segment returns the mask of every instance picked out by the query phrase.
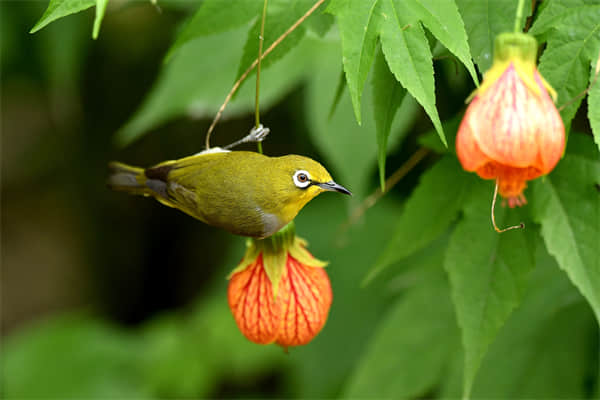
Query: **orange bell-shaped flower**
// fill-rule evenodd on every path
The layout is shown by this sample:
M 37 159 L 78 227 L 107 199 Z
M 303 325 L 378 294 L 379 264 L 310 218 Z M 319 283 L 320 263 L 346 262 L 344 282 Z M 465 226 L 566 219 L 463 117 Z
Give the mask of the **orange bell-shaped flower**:
M 228 291 L 228 301 L 235 320 L 241 332 L 251 341 L 261 344 L 276 343 L 284 347 L 302 345 L 311 341 L 320 331 L 326 322 L 332 299 L 332 293 L 329 279 L 324 269 L 325 263 L 314 258 L 305 248 L 306 242 L 295 235 L 293 222 L 276 234 L 265 239 L 248 239 L 246 255 L 236 269 L 231 273 Z
M 510 207 L 519 206 L 527 203 L 522 191 L 526 188 L 526 182 L 548 173 L 554 168 L 562 155 L 565 144 L 564 125 L 551 97 L 556 97 L 555 92 L 539 73 L 536 67 L 537 44 L 534 38 L 526 34 L 514 33 L 505 33 L 496 37 L 493 66 L 486 72 L 481 86 L 476 90 L 463 118 L 457 134 L 456 149 L 459 160 L 465 170 L 475 172 L 483 179 L 497 179 L 499 194 L 507 199 Z

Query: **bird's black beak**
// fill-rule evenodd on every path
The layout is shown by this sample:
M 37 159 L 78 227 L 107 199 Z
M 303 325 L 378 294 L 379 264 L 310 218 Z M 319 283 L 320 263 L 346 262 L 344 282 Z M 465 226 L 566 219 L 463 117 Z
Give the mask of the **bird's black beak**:
M 349 191 L 349 190 L 333 181 L 328 181 L 330 182 L 318 183 L 314 183 L 318 186 L 325 190 L 330 191 L 336 191 L 344 194 L 351 195 L 353 194 Z

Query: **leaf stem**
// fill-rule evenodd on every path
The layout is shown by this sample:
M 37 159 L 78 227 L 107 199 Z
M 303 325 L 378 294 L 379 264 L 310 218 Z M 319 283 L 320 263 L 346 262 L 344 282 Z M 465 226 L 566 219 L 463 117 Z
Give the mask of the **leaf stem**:
M 514 32 L 517 33 L 521 32 L 521 31 L 520 27 L 523 14 L 523 12 L 524 0 L 519 0 L 517 7 L 515 20 L 514 27 Z
M 264 0 L 263 11 L 262 13 L 261 26 L 259 37 L 259 42 L 257 62 L 256 82 L 255 101 L 255 127 L 257 130 L 260 126 L 259 96 L 260 90 L 260 77 L 261 67 L 262 51 L 264 39 L 264 30 L 268 0 Z M 262 142 L 257 142 L 258 152 L 262 154 Z
M 207 132 L 205 142 L 206 149 L 210 149 L 210 137 L 217 123 L 220 119 L 223 112 L 229 102 L 242 83 L 250 73 L 258 64 L 258 59 L 256 59 L 240 77 L 234 84 L 214 118 Z M 262 60 L 270 53 L 292 32 L 302 23 L 320 6 L 326 1 L 324 0 L 317 0 L 313 6 L 269 46 L 264 52 L 260 58 Z

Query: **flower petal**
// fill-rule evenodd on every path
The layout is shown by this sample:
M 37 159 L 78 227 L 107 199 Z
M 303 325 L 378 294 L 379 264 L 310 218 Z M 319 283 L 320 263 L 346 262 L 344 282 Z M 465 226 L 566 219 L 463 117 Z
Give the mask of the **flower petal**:
M 487 164 L 490 160 L 481 150 L 476 142 L 469 122 L 472 117 L 473 119 L 473 113 L 477 113 L 479 100 L 476 96 L 467 109 L 457 133 L 456 142 L 456 150 L 459 161 L 465 170 L 470 171 L 475 171 Z
M 534 164 L 538 154 L 537 143 L 537 128 L 540 119 L 545 111 L 540 102 L 540 97 L 533 92 L 520 78 L 512 62 L 506 70 L 494 84 L 479 97 L 480 101 L 472 112 L 472 117 L 467 120 L 477 143 L 482 152 L 492 159 L 502 164 L 518 167 L 526 167 Z
M 561 158 L 565 145 L 565 138 L 564 125 L 561 117 L 545 87 L 543 79 L 537 71 L 534 73 L 537 84 L 541 87 L 541 97 L 540 104 L 542 111 L 539 117 L 544 119 L 539 122 L 537 136 L 539 152 L 538 162 L 535 166 L 545 174 L 551 171 Z
M 285 347 L 301 345 L 308 343 L 316 336 L 323 327 L 326 321 L 332 300 L 332 293 L 329 279 L 324 269 L 317 267 L 305 266 L 292 257 L 288 255 L 287 268 L 281 283 L 280 294 L 278 298 L 284 304 L 283 315 L 283 324 L 277 338 L 277 344 Z
M 265 271 L 261 254 L 257 257 L 256 262 L 244 270 L 236 273 L 231 277 L 228 289 L 228 301 L 235 320 L 241 332 L 250 340 L 256 343 L 265 344 L 274 342 L 282 324 L 282 302 L 274 301 L 271 283 Z

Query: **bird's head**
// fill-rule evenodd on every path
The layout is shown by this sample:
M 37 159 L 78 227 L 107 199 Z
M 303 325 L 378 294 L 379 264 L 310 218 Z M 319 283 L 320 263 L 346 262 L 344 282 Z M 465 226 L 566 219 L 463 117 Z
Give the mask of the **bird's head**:
M 275 197 L 281 200 L 280 207 L 284 208 L 286 213 L 293 219 L 303 206 L 320 193 L 327 191 L 332 191 L 350 195 L 352 194 L 349 190 L 335 182 L 327 170 L 319 163 L 309 158 L 296 155 L 289 155 L 277 158 L 277 177 L 273 183 L 273 189 L 277 192 Z M 274 174 L 273 170 L 270 174 Z

